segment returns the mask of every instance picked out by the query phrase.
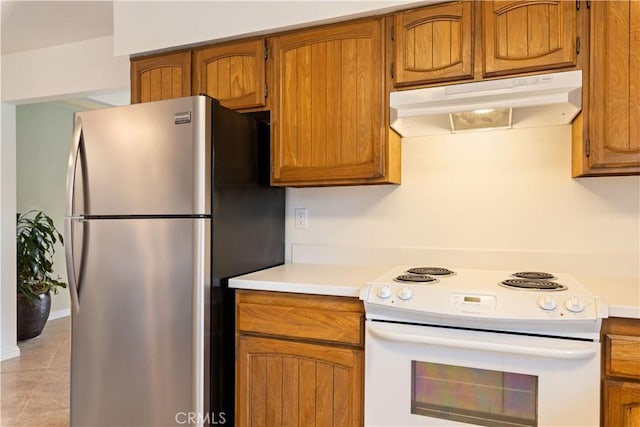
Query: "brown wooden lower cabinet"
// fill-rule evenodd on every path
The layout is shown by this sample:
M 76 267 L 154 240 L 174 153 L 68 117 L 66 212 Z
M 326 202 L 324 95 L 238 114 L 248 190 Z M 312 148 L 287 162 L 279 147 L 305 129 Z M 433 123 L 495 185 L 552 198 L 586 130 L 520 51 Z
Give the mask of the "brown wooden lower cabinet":
M 640 426 L 640 384 L 626 382 L 605 380 L 603 385 L 605 409 L 604 420 L 604 425 L 614 427 L 635 427 Z
M 608 318 L 603 321 L 602 333 L 603 355 L 602 410 L 602 425 L 606 427 L 640 427 L 640 319 L 620 318 Z
M 362 321 L 356 322 L 354 331 L 352 321 L 340 322 L 341 317 L 363 319 L 362 303 L 355 298 L 349 298 L 253 291 L 238 291 L 236 307 L 237 325 L 236 346 L 236 405 L 235 418 L 237 426 L 363 426 L 364 351 L 362 347 L 362 336 Z M 346 327 L 352 329 L 328 338 L 327 331 L 333 328 L 339 330 Z M 336 321 L 327 324 L 328 316 Z M 283 310 L 287 310 L 290 314 L 283 317 Z M 268 313 L 272 313 L 272 318 L 268 320 Z M 255 321 L 257 312 L 260 319 Z
M 240 336 L 239 341 L 237 365 L 238 373 L 238 395 L 236 420 L 238 425 L 249 426 L 315 425 L 320 426 L 360 426 L 360 403 L 362 399 L 362 351 L 323 345 L 249 336 Z

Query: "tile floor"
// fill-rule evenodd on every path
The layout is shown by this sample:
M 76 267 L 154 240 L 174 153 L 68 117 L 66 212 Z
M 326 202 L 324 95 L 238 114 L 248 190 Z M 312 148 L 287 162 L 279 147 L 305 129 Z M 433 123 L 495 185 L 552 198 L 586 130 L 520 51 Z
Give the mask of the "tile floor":
M 0 363 L 0 427 L 27 426 L 60 427 L 69 425 L 69 374 L 71 345 L 70 338 L 70 317 L 49 321 L 39 337 L 19 343 L 21 357 L 5 360 Z

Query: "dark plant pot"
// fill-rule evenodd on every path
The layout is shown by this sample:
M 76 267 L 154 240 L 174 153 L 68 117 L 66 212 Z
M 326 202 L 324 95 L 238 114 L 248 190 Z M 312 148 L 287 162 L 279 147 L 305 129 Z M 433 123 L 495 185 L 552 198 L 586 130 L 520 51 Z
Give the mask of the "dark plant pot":
M 20 294 L 17 295 L 17 340 L 22 341 L 36 337 L 41 334 L 49 316 L 51 305 L 51 299 L 50 292 L 46 292 L 39 295 L 35 302 L 35 306 L 29 302 L 27 298 Z

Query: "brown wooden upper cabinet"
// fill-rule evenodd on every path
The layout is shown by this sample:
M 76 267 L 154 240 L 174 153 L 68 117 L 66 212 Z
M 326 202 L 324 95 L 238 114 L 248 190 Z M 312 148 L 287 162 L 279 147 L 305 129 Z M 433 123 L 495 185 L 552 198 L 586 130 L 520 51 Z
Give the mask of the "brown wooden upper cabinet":
M 272 39 L 274 95 L 271 101 L 272 163 L 272 185 L 302 186 L 399 182 L 399 140 L 386 124 L 388 104 L 384 83 L 384 61 L 383 22 L 381 17 L 287 33 Z
M 576 66 L 577 62 L 576 44 L 577 32 L 577 15 L 576 2 L 568 1 L 533 0 L 529 1 L 482 1 L 483 57 L 483 76 L 492 76 Z
M 204 93 L 219 100 L 223 106 L 233 109 L 240 109 L 264 107 L 266 98 L 265 61 L 265 43 L 264 39 L 242 42 L 236 42 L 202 48 L 193 51 L 193 95 Z
M 396 86 L 402 86 L 473 78 L 473 2 L 466 1 L 448 3 L 418 9 L 414 9 L 399 13 L 394 16 L 393 39 L 395 43 L 393 72 Z
M 573 176 L 586 176 L 640 174 L 640 82 L 638 78 L 640 67 L 640 1 L 622 1 L 590 2 L 590 56 L 589 60 L 590 76 L 583 89 L 584 96 L 582 117 L 574 123 L 573 154 Z
M 568 1 L 531 0 L 527 1 L 459 1 L 433 5 L 394 14 L 391 35 L 392 48 L 390 52 L 393 85 L 398 88 L 464 80 L 477 79 L 544 71 L 561 68 L 575 68 L 579 65 L 577 58 L 578 17 L 576 3 Z
M 191 95 L 191 52 L 186 51 L 177 53 L 163 54 L 131 59 L 131 103 L 136 103 L 153 101 L 187 96 Z

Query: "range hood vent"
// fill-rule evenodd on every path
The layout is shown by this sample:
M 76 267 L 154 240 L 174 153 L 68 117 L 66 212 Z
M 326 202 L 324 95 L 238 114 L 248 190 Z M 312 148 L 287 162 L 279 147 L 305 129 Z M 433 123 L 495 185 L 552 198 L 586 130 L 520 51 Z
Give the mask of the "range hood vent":
M 569 124 L 582 108 L 582 70 L 476 82 L 446 86 L 391 92 L 390 97 L 390 126 L 404 137 L 410 137 L 494 129 L 534 127 Z

